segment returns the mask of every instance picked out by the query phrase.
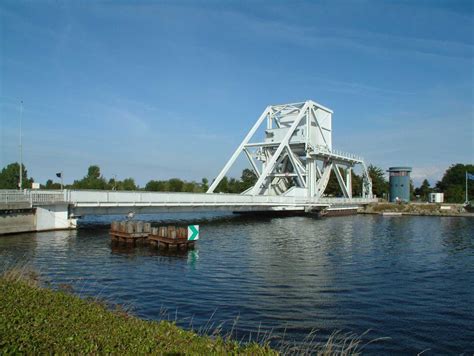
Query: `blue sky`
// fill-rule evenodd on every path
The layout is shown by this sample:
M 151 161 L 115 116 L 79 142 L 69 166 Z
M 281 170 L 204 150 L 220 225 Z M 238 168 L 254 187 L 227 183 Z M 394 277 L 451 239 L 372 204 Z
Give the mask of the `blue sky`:
M 134 177 L 141 186 L 151 179 L 183 178 L 188 179 L 214 178 L 251 126 L 267 105 L 311 99 L 333 109 L 333 142 L 335 148 L 362 155 L 367 161 L 383 168 L 400 165 L 413 166 L 415 184 L 426 177 L 434 184 L 451 163 L 474 163 L 473 67 L 473 1 L 297 1 L 143 2 L 1 1 L 0 9 L 0 167 L 18 160 L 19 102 L 24 101 L 23 130 L 24 160 L 29 172 L 37 181 L 44 182 L 62 169 L 66 182 L 84 176 L 89 165 L 98 164 L 106 177 Z

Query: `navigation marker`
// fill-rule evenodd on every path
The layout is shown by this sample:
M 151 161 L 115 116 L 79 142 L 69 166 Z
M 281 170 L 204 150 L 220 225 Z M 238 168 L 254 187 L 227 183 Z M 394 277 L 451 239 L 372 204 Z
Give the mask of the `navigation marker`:
M 199 225 L 189 225 L 188 228 L 188 241 L 194 241 L 199 239 Z

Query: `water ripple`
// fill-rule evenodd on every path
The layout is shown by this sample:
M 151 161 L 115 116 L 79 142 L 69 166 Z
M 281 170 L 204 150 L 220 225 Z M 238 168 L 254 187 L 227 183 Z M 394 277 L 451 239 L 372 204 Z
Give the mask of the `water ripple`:
M 336 329 L 358 333 L 371 329 L 370 338 L 389 336 L 391 340 L 368 345 L 369 353 L 412 354 L 428 349 L 437 354 L 474 352 L 474 313 L 472 299 L 474 287 L 474 218 L 406 217 L 392 219 L 375 216 L 360 216 L 320 219 L 302 217 L 261 219 L 205 214 L 197 216 L 176 214 L 160 217 L 168 223 L 184 223 L 188 220 L 200 221 L 202 238 L 197 249 L 180 256 L 166 256 L 146 247 L 129 248 L 110 244 L 106 227 L 112 218 L 90 218 L 82 222 L 83 230 L 2 236 L 0 240 L 0 255 L 4 267 L 19 260 L 31 262 L 55 286 L 68 283 L 78 295 L 97 296 L 132 309 L 136 315 L 149 319 L 176 318 L 180 325 L 197 329 L 223 323 L 223 332 L 229 331 L 238 318 L 234 336 L 246 338 L 271 329 L 274 335 L 302 342 L 310 331 L 318 329 L 318 339 L 324 339 Z M 154 222 L 159 217 L 147 215 L 146 220 Z

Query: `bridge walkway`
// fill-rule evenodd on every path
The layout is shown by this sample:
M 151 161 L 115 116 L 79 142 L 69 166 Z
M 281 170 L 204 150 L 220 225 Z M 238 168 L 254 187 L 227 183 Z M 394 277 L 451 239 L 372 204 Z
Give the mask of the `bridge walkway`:
M 376 200 L 365 198 L 327 198 L 311 199 L 304 197 L 227 194 L 151 192 L 137 191 L 115 191 L 81 190 L 43 191 L 26 190 L 22 191 L 0 190 L 0 207 L 17 203 L 28 204 L 29 207 L 49 205 L 67 204 L 72 216 L 122 214 L 132 211 L 136 213 L 148 213 L 194 211 L 297 211 L 320 210 L 330 207 L 341 207 L 367 204 Z

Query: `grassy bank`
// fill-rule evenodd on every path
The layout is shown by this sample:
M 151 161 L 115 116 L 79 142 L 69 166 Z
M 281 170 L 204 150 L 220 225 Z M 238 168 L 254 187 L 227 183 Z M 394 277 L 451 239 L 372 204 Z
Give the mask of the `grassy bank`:
M 255 355 L 274 355 L 278 354 L 299 355 L 338 356 L 360 355 L 365 347 L 372 342 L 381 341 L 387 338 L 374 339 L 364 344 L 361 339 L 367 332 L 361 335 L 336 331 L 324 342 L 315 342 L 315 332 L 310 333 L 302 344 L 290 342 L 281 343 L 279 351 L 272 350 L 266 342 L 243 344 L 226 337 L 216 336 L 212 337 L 199 335 L 192 331 L 187 331 L 168 321 L 148 321 L 137 318 L 119 309 L 113 310 L 97 300 L 80 298 L 67 291 L 42 288 L 38 282 L 38 275 L 25 266 L 12 268 L 0 275 L 0 354 L 161 354 L 223 355 L 232 354 Z M 271 340 L 270 335 L 263 340 Z
M 435 216 L 474 216 L 474 214 L 470 214 L 465 212 L 461 204 L 446 204 L 424 203 L 405 203 L 401 204 L 393 203 L 372 203 L 374 204 L 369 204 L 360 209 L 359 208 L 359 213 L 374 214 L 379 214 L 395 212 L 405 215 Z
M 268 347 L 255 344 L 241 345 L 235 341 L 200 336 L 191 331 L 186 331 L 167 321 L 156 322 L 142 320 L 119 311 L 110 311 L 101 303 L 85 300 L 63 291 L 55 291 L 39 287 L 32 279 L 17 278 L 14 274 L 0 276 L 0 354 L 16 353 L 41 354 L 45 353 L 72 354 L 103 354 L 107 353 L 120 354 L 234 354 L 271 355 L 277 353 Z

